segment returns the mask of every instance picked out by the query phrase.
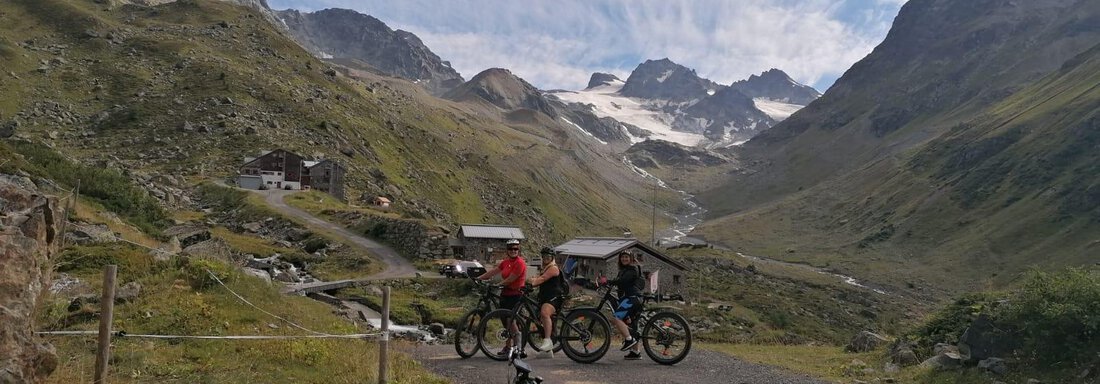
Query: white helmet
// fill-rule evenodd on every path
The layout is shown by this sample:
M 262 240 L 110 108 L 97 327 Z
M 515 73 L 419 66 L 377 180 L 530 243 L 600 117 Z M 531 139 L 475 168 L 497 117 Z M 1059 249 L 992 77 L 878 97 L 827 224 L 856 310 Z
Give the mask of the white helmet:
M 517 239 L 511 239 L 505 242 L 506 245 L 519 245 L 520 243 L 521 242 Z

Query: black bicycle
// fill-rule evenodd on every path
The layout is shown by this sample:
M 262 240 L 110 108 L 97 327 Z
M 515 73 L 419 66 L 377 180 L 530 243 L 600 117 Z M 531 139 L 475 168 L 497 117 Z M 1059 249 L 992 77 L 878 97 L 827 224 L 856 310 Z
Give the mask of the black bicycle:
M 497 292 L 502 286 L 494 284 L 490 284 L 482 280 L 471 278 L 476 287 L 476 294 L 480 297 L 477 305 L 462 316 L 455 328 L 454 339 L 455 350 L 461 358 L 465 359 L 473 356 L 479 350 L 480 340 L 477 331 L 483 317 L 488 313 L 497 308 L 500 297 Z
M 537 352 L 547 352 L 539 348 L 543 340 L 544 328 L 538 315 L 539 303 L 530 297 L 531 288 L 524 288 L 523 300 L 513 309 L 499 308 L 485 315 L 479 327 L 480 347 L 485 354 L 491 358 L 502 361 L 507 359 L 506 353 L 495 354 L 494 351 L 506 351 L 511 347 L 529 345 Z M 551 332 L 553 349 L 563 351 L 571 360 L 582 363 L 591 363 L 600 359 L 607 351 L 611 343 L 611 330 L 607 319 L 596 311 L 589 309 L 579 309 L 567 310 L 563 308 L 552 317 L 555 329 Z
M 676 308 L 663 306 L 653 307 L 645 307 L 648 302 L 659 302 L 663 300 L 682 299 L 679 295 L 662 296 L 651 294 L 642 294 L 642 310 L 629 322 L 631 336 L 640 341 L 646 353 L 651 359 L 660 364 L 669 365 L 675 364 L 683 360 L 690 352 L 692 341 L 691 331 L 687 320 L 681 315 L 672 311 Z M 598 292 L 603 292 L 601 301 L 594 307 L 575 308 L 596 312 L 607 321 L 603 309 L 607 308 L 613 314 L 618 300 L 611 292 L 611 286 L 607 285 L 596 288 Z M 642 325 L 642 331 L 638 332 L 638 325 Z

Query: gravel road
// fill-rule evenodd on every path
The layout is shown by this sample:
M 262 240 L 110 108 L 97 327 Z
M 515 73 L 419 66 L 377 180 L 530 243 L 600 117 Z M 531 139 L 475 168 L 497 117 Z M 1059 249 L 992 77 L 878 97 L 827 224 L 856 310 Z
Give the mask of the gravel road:
M 306 212 L 286 204 L 283 199 L 288 195 L 298 191 L 276 190 L 267 190 L 263 191 L 251 191 L 263 195 L 267 204 L 281 213 L 304 220 L 312 226 L 319 227 L 337 235 L 348 241 L 365 249 L 372 254 L 378 256 L 387 266 L 385 270 L 379 273 L 369 276 L 370 279 L 385 279 L 392 278 L 413 277 L 417 271 L 414 265 L 391 248 L 377 242 L 354 233 L 339 225 L 320 219 Z
M 623 353 L 614 348 L 604 358 L 593 364 L 577 364 L 561 354 L 556 354 L 552 359 L 545 356 L 530 356 L 526 360 L 537 375 L 543 377 L 546 383 L 585 384 L 619 383 L 642 384 L 718 384 L 753 384 L 757 383 L 782 384 L 825 383 L 829 382 L 771 367 L 749 363 L 721 353 L 694 348 L 685 360 L 675 366 L 662 366 L 643 356 L 643 360 L 627 361 L 622 359 Z M 423 363 L 428 369 L 457 383 L 483 384 L 488 383 L 506 383 L 512 368 L 505 362 L 493 361 L 480 354 L 465 360 L 459 358 L 451 345 L 407 345 L 404 351 Z

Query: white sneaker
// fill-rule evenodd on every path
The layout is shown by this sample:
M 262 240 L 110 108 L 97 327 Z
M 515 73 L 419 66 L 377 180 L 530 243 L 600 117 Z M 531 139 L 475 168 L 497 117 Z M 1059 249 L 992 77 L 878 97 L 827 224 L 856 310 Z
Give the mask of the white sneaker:
M 553 350 L 553 346 L 552 341 L 548 339 L 544 339 L 542 343 L 538 346 L 538 350 L 542 351 L 543 352 L 548 352 L 552 354 Z

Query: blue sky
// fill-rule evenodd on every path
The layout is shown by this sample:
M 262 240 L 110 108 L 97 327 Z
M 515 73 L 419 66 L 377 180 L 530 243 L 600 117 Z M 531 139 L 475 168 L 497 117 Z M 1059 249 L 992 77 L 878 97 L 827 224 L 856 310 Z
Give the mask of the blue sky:
M 824 91 L 855 62 L 867 55 L 884 37 L 904 0 L 567 0 L 267 0 L 272 8 L 311 11 L 329 8 L 350 8 L 376 17 L 395 29 L 407 30 L 419 36 L 429 48 L 468 79 L 487 68 L 504 67 L 542 89 L 583 89 L 592 72 L 611 72 L 624 80 L 641 61 L 666 58 L 695 70 L 702 76 L 725 85 L 775 67 L 785 71 L 794 79 Z

